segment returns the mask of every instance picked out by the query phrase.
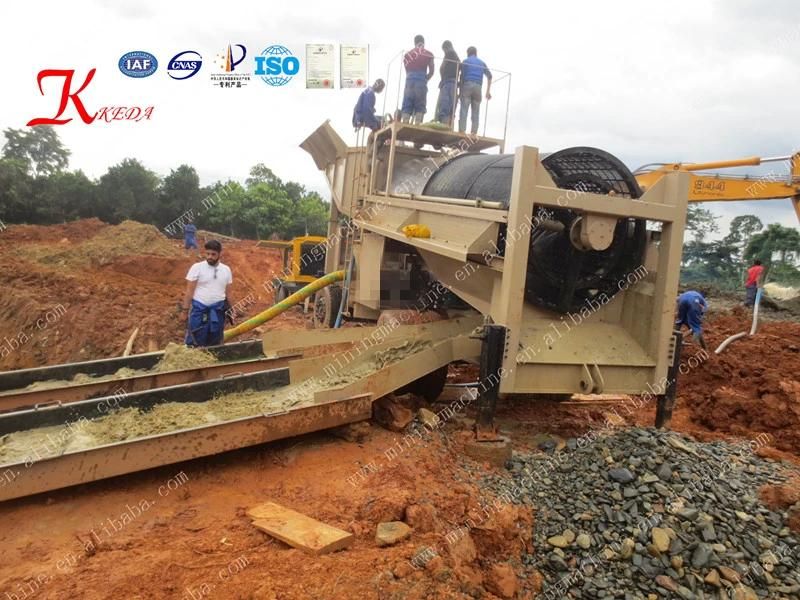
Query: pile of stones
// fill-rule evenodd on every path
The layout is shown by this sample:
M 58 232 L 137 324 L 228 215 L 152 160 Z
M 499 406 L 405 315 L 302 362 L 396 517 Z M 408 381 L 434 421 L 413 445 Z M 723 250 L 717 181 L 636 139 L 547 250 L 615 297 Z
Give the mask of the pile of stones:
M 517 454 L 507 463 L 511 475 L 493 476 L 484 482 L 499 496 L 535 507 L 534 552 L 523 557 L 525 567 L 538 570 L 544 579 L 541 598 L 705 599 L 724 598 L 747 600 L 762 598 L 800 599 L 800 537 L 786 526 L 787 513 L 771 511 L 758 500 L 758 488 L 764 484 L 781 484 L 792 474 L 790 465 L 759 458 L 753 450 L 770 442 L 767 436 L 739 444 L 721 442 L 698 443 L 683 435 L 651 429 L 627 429 L 558 442 L 553 440 L 540 443 L 541 453 Z

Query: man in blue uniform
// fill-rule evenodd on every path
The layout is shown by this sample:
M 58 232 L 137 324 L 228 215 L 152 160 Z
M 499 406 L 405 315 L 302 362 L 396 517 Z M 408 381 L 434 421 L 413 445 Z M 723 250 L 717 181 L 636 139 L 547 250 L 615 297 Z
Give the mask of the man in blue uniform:
M 197 228 L 191 218 L 184 226 L 184 235 L 185 249 L 199 249 L 196 241 L 196 237 Z
M 693 338 L 703 349 L 707 349 L 702 333 L 702 320 L 707 308 L 707 302 L 700 292 L 692 290 L 688 290 L 678 297 L 678 317 L 676 321 L 676 327 L 680 330 L 684 324 L 692 330 Z
M 353 123 L 354 128 L 367 127 L 374 131 L 378 129 L 382 126 L 382 122 L 375 114 L 376 94 L 381 93 L 385 86 L 385 82 L 381 79 L 377 79 L 373 85 L 365 89 L 360 95 L 353 112 Z

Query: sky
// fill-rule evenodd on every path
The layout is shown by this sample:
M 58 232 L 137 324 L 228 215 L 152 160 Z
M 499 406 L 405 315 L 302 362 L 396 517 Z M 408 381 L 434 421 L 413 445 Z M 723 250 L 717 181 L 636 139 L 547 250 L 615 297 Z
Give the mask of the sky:
M 96 178 L 125 157 L 133 157 L 163 176 L 183 163 L 195 166 L 204 185 L 219 180 L 244 180 L 253 164 L 264 163 L 283 179 L 297 181 L 328 196 L 325 179 L 298 144 L 327 118 L 348 144 L 356 141 L 350 122 L 358 89 L 307 90 L 302 73 L 284 87 L 269 87 L 256 77 L 243 89 L 214 89 L 209 80 L 214 58 L 231 43 L 248 47 L 247 64 L 268 45 L 281 44 L 303 59 L 306 44 L 370 45 L 370 80 L 381 77 L 390 82 L 377 107 L 392 112 L 398 99 L 398 55 L 413 46 L 413 36 L 420 32 L 438 57 L 443 39 L 451 39 L 460 56 L 470 44 L 495 72 L 494 97 L 488 105 L 487 135 L 506 136 L 508 150 L 524 144 L 549 152 L 572 146 L 595 146 L 616 155 L 632 169 L 651 162 L 700 162 L 755 156 L 784 156 L 800 149 L 800 4 L 794 0 L 675 0 L 668 5 L 637 1 L 598 2 L 585 0 L 430 3 L 414 8 L 378 2 L 309 1 L 289 3 L 141 0 L 137 2 L 73 1 L 69 3 L 50 1 L 0 3 L 1 46 L 6 50 L 0 99 L 0 128 L 23 128 L 30 118 L 54 116 L 61 82 L 47 82 L 41 96 L 35 80 L 41 69 L 74 69 L 78 85 L 92 67 L 98 71 L 80 97 L 90 111 L 105 106 L 155 106 L 150 121 L 83 124 L 79 119 L 57 128 L 63 142 L 72 152 L 70 166 Z M 763 221 L 798 226 L 790 200 L 706 205 L 718 216 L 722 234 L 736 214 L 757 214 Z M 153 53 L 161 63 L 156 74 L 139 80 L 122 75 L 117 65 L 120 56 L 135 49 Z M 173 81 L 164 70 L 169 59 L 182 50 L 195 50 L 204 57 L 201 72 L 186 81 Z M 429 118 L 435 102 L 437 75 L 429 92 Z M 753 175 L 766 174 L 773 166 L 747 169 Z

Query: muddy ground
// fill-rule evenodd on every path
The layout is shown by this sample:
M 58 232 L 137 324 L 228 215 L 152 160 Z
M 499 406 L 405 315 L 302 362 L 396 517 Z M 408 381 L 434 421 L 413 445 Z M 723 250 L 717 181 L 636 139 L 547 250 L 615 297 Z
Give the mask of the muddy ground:
M 468 416 L 454 419 L 423 444 L 390 460 L 386 451 L 403 441 L 403 435 L 366 424 L 354 439 L 319 433 L 2 504 L 0 596 L 10 599 L 112 598 L 353 599 L 493 598 L 509 589 L 509 573 L 521 573 L 518 557 L 523 550 L 532 551 L 529 534 L 536 510 L 505 508 L 474 530 L 469 543 L 445 544 L 443 539 L 492 498 L 475 483 L 475 465 L 461 453 L 469 427 Z M 137 224 L 115 231 L 95 219 L 56 227 L 10 227 L 0 239 L 0 280 L 4 289 L 0 312 L 0 338 L 9 350 L 0 357 L 0 370 L 119 355 L 134 327 L 143 328 L 133 349 L 139 352 L 180 340 L 182 325 L 172 312 L 183 291 L 185 273 L 197 257 Z M 749 317 L 731 301 L 713 308 L 705 332 L 712 352 L 681 375 L 673 428 L 701 439 L 753 439 L 766 433 L 770 441 L 757 453 L 800 464 L 800 325 L 769 313 L 758 336 L 737 341 L 718 357 L 712 351 L 726 336 L 749 328 Z M 654 423 L 654 401 L 629 410 L 624 403 L 579 405 L 515 400 L 500 403 L 498 420 L 517 451 L 535 449 L 543 435 L 574 436 L 606 426 L 611 415 L 620 415 L 618 426 Z M 253 527 L 244 510 L 264 501 L 275 501 L 355 534 L 355 545 L 344 551 L 314 558 L 273 539 Z M 244 241 L 227 244 L 223 260 L 232 266 L 236 298 L 254 293 L 250 315 L 269 305 L 272 296 L 262 285 L 281 269 L 277 253 Z M 380 549 L 374 541 L 377 522 L 402 518 L 415 526 L 411 538 L 394 546 Z M 424 569 L 416 570 L 408 561 L 427 547 L 448 549 Z M 306 319 L 298 308 L 266 327 L 303 328 Z M 540 582 L 530 575 L 516 583 L 519 598 L 535 597 Z M 473 366 L 453 365 L 450 382 L 474 381 L 478 373 Z M 451 387 L 432 409 L 440 410 L 461 391 Z M 764 491 L 772 503 L 785 502 L 786 491 Z M 699 349 L 688 342 L 684 358 L 697 356 Z M 58 304 L 66 309 L 54 317 Z

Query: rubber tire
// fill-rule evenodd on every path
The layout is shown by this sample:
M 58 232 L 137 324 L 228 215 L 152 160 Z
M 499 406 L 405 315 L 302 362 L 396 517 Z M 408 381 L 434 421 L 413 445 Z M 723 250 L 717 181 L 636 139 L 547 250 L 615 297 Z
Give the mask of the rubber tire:
M 290 294 L 287 288 L 280 284 L 276 288 L 274 292 L 274 304 L 281 302 L 287 298 Z
M 411 393 L 423 398 L 430 403 L 434 402 L 442 393 L 447 380 L 448 366 L 445 365 L 410 383 L 397 393 Z
M 342 288 L 338 286 L 332 285 L 324 288 L 315 294 L 313 321 L 315 329 L 333 328 L 335 324 L 342 298 Z

